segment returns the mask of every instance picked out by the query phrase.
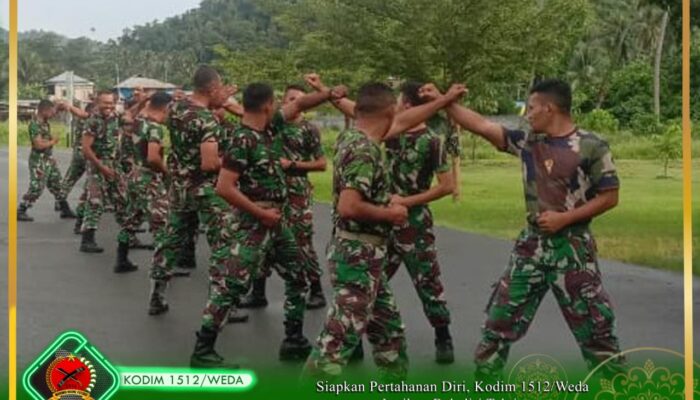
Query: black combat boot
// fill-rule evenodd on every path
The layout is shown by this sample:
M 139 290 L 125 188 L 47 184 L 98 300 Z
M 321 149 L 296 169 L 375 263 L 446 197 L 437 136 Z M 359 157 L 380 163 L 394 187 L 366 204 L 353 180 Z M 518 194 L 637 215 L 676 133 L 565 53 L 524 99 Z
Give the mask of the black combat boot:
M 67 201 L 63 200 L 59 202 L 60 212 L 60 218 L 63 219 L 73 219 L 77 217 L 71 209 Z
M 153 316 L 163 314 L 169 311 L 169 306 L 165 298 L 165 294 L 168 285 L 167 281 L 161 280 L 157 280 L 151 279 L 151 291 L 149 303 L 149 307 L 148 314 Z
M 449 332 L 449 326 L 445 326 L 435 327 L 435 331 L 436 337 L 435 341 L 436 351 L 436 362 L 439 364 L 450 364 L 454 362 L 454 352 L 452 340 L 451 336 Z
M 227 323 L 244 323 L 248 321 L 249 317 L 248 313 L 243 312 L 238 308 L 233 306 L 229 312 Z
M 239 306 L 241 308 L 263 308 L 267 306 L 268 302 L 265 295 L 266 277 L 261 278 L 255 279 L 254 278 L 251 292 L 244 296 Z
M 310 292 L 306 304 L 306 309 L 318 309 L 322 308 L 326 306 L 326 300 L 324 296 L 320 281 L 316 281 L 311 284 Z
M 78 215 L 73 229 L 74 234 L 79 235 L 81 234 L 82 228 L 83 217 L 80 215 Z
M 31 222 L 35 220 L 27 214 L 27 209 L 28 211 L 29 206 L 24 203 L 21 203 L 18 208 L 17 213 L 17 220 L 20 221 Z
M 113 271 L 116 273 L 124 273 L 136 271 L 139 268 L 129 260 L 128 257 L 129 245 L 126 243 L 119 242 L 117 252 L 117 261 Z
M 349 362 L 358 362 L 363 360 L 364 356 L 362 339 L 360 339 L 360 340 L 353 351 L 353 352 L 350 357 Z
M 301 361 L 306 360 L 312 350 L 312 346 L 308 340 L 303 334 L 303 321 L 289 321 L 289 320 L 285 322 L 285 337 L 280 347 L 279 358 L 282 361 Z
M 183 248 L 181 252 L 179 252 L 178 259 L 176 264 L 178 268 L 187 270 L 196 269 L 196 241 L 189 239 L 186 244 Z
M 191 368 L 205 368 L 228 369 L 239 369 L 238 365 L 226 363 L 223 358 L 213 349 L 217 338 L 217 332 L 203 327 L 197 334 L 197 339 L 193 353 L 191 357 L 190 364 Z
M 92 253 L 101 253 L 105 250 L 98 246 L 95 241 L 95 230 L 86 230 L 82 232 L 82 239 L 80 249 L 81 252 Z

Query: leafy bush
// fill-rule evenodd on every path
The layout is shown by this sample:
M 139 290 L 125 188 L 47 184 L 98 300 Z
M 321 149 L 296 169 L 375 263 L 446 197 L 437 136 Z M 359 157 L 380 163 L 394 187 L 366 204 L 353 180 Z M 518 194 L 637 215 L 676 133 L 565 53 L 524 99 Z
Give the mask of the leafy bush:
M 619 121 L 609 112 L 602 109 L 595 109 L 589 113 L 578 117 L 578 125 L 584 129 L 603 134 L 613 134 L 617 132 L 619 128 Z
M 641 113 L 633 116 L 629 124 L 630 129 L 635 135 L 650 136 L 662 134 L 664 130 L 663 125 L 653 113 Z
M 646 61 L 643 60 L 630 63 L 613 74 L 608 92 L 603 107 L 611 112 L 619 121 L 623 126 L 627 126 L 635 115 L 649 113 L 653 111 L 653 71 L 651 65 Z
M 682 125 L 675 123 L 667 127 L 662 135 L 657 135 L 655 146 L 659 157 L 662 161 L 664 165 L 664 177 L 668 177 L 668 167 L 670 162 L 676 160 L 682 156 Z

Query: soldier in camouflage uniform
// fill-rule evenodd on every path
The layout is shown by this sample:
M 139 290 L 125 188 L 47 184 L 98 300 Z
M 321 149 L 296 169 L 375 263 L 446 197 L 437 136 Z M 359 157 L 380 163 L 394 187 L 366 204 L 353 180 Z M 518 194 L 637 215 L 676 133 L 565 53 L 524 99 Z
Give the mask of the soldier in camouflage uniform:
M 152 288 L 149 301 L 149 315 L 157 315 L 166 312 L 169 307 L 164 297 L 182 241 L 187 235 L 193 212 L 206 228 L 206 236 L 211 250 L 209 274 L 209 298 L 203 312 L 201 329 L 197 333 L 197 340 L 190 362 L 192 367 L 213 368 L 230 367 L 215 351 L 214 346 L 219 332 L 223 327 L 234 298 L 231 292 L 236 282 L 233 253 L 234 245 L 232 231 L 234 224 L 233 214 L 230 207 L 215 191 L 217 172 L 220 167 L 219 144 L 221 128 L 210 109 L 219 108 L 233 92 L 223 85 L 217 72 L 210 67 L 200 66 L 193 77 L 194 93 L 191 97 L 175 103 L 170 108 L 168 123 L 171 143 L 170 164 L 171 183 L 170 192 L 171 207 L 166 224 L 163 240 L 157 242 L 151 272 Z
M 334 156 L 333 199 L 333 236 L 328 248 L 329 275 L 335 293 L 324 327 L 317 340 L 318 347 L 310 355 L 305 368 L 305 374 L 313 376 L 338 377 L 366 333 L 374 348 L 373 353 L 382 380 L 400 380 L 406 377 L 408 365 L 404 327 L 386 277 L 387 245 L 391 227 L 405 225 L 408 215 L 407 207 L 396 203 L 390 203 L 390 182 L 380 143 L 423 122 L 431 115 L 464 93 L 464 88 L 456 88 L 438 100 L 405 111 L 395 118 L 396 100 L 390 88 L 384 84 L 370 83 L 360 89 L 356 104 L 346 99 L 334 102 L 337 107 L 356 119 L 356 129 L 344 131 L 339 135 Z M 324 88 L 317 77 L 308 76 L 306 81 L 318 90 Z
M 306 359 L 312 347 L 302 333 L 307 286 L 304 259 L 289 224 L 290 208 L 288 197 L 287 177 L 280 161 L 285 156 L 282 130 L 288 121 L 293 120 L 302 112 L 316 106 L 329 98 L 331 91 L 306 95 L 277 109 L 272 88 L 265 84 L 253 83 L 245 89 L 243 97 L 244 114 L 239 127 L 234 131 L 226 149 L 223 166 L 217 185 L 217 191 L 235 208 L 237 228 L 235 234 L 237 243 L 235 251 L 240 271 L 235 274 L 243 286 L 236 289 L 248 289 L 251 275 L 255 277 L 266 261 L 273 266 L 285 282 L 285 336 L 279 352 L 280 360 L 293 360 Z M 245 291 L 236 293 L 236 298 Z
M 128 259 L 129 237 L 137 228 L 139 224 L 138 219 L 127 206 L 125 178 L 118 173 L 118 160 L 117 149 L 121 133 L 120 117 L 114 112 L 114 95 L 108 91 L 103 91 L 97 95 L 97 111 L 86 122 L 82 137 L 82 146 L 85 157 L 88 162 L 86 186 L 87 197 L 82 228 L 82 239 L 80 251 L 90 253 L 100 253 L 104 250 L 95 244 L 95 232 L 106 205 L 114 206 L 116 220 L 121 229 L 117 237 L 118 244 L 117 255 L 117 262 L 113 271 L 119 273 L 136 271 L 137 267 Z
M 557 80 L 545 80 L 531 88 L 527 117 L 532 129 L 531 133 L 504 128 L 459 105 L 453 105 L 447 110 L 454 120 L 467 129 L 485 138 L 500 150 L 514 155 L 522 160 L 528 225 L 517 238 L 507 269 L 496 284 L 487 308 L 487 317 L 475 355 L 477 379 L 500 379 L 511 345 L 525 334 L 545 294 L 551 289 L 590 369 L 620 352 L 618 340 L 614 333 L 614 314 L 610 297 L 604 289 L 597 259 L 596 244 L 589 228 L 592 219 L 617 205 L 619 184 L 615 166 L 607 143 L 594 134 L 578 129 L 570 117 L 571 89 L 567 83 Z M 625 360 L 619 356 L 605 365 L 604 373 L 609 374 L 621 369 Z
M 31 217 L 27 215 L 27 211 L 41 195 L 45 187 L 52 193 L 58 203 L 62 218 L 75 218 L 67 203 L 60 187 L 61 174 L 56 161 L 52 155 L 52 148 L 60 139 L 51 135 L 49 120 L 55 115 L 56 109 L 53 103 L 48 100 L 42 100 L 39 105 L 36 117 L 30 122 L 28 130 L 32 147 L 29 159 L 30 185 L 18 208 L 17 217 L 19 221 L 34 221 Z
M 454 184 L 446 154 L 443 139 L 424 123 L 411 128 L 403 135 L 386 141 L 387 158 L 391 181 L 391 192 L 394 193 L 393 201 L 408 207 L 408 220 L 406 224 L 393 228 L 389 239 L 388 254 L 387 279 L 391 279 L 403 262 L 422 301 L 425 314 L 435 331 L 436 359 L 437 363 L 452 363 L 454 360 L 452 339 L 449 331 L 450 313 L 447 308 L 442 285 L 433 229 L 433 218 L 428 203 L 452 193 Z M 402 85 L 399 109 L 407 109 L 426 103 L 419 93 L 422 84 L 415 82 L 407 82 Z M 430 188 L 435 174 L 438 179 L 438 184 Z
M 71 142 L 72 148 L 72 155 L 70 164 L 64 176 L 61 186 L 62 194 L 66 199 L 79 179 L 83 176 L 87 169 L 87 163 L 83 154 L 82 147 L 82 133 L 85 127 L 85 123 L 93 111 L 94 103 L 89 103 L 84 110 L 67 103 L 60 104 L 61 109 L 71 112 L 74 116 Z M 74 233 L 80 234 L 83 218 L 85 205 L 86 193 L 83 189 L 79 201 L 78 205 L 76 208 L 77 219 L 74 227 Z
M 289 195 L 289 223 L 304 258 L 307 281 L 310 287 L 307 309 L 316 309 L 325 307 L 326 303 L 320 280 L 321 270 L 312 240 L 313 229 L 312 194 L 313 189 L 308 177 L 308 172 L 325 170 L 326 162 L 321 144 L 320 132 L 316 126 L 304 119 L 300 113 L 296 120 L 285 123 L 281 126 L 280 133 L 283 139 L 285 154 L 281 160 L 281 164 L 287 175 L 287 184 Z M 270 266 L 266 265 L 258 272 L 259 276 L 254 279 L 251 292 L 241 302 L 241 307 L 248 308 L 255 308 L 267 306 L 265 291 L 266 278 L 270 276 Z M 286 88 L 283 104 L 290 104 L 306 93 L 304 87 L 297 85 L 291 85 Z

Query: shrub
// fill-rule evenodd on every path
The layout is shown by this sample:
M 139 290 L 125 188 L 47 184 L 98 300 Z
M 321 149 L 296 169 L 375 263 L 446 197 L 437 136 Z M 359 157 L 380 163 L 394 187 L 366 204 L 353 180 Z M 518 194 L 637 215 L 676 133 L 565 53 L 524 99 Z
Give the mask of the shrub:
M 603 134 L 612 134 L 617 133 L 619 126 L 618 120 L 608 111 L 601 109 L 596 109 L 588 113 L 578 117 L 578 122 L 579 126 L 587 130 L 589 130 Z
M 629 127 L 635 135 L 649 136 L 662 134 L 664 131 L 664 126 L 659 121 L 655 114 L 649 113 L 641 113 L 633 116 L 629 124 Z

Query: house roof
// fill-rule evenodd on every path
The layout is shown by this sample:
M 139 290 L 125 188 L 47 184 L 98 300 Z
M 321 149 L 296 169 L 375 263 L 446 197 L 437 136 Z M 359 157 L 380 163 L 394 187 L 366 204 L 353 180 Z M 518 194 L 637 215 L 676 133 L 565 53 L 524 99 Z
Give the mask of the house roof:
M 69 83 L 69 71 L 66 71 L 45 81 L 45 84 L 50 85 L 64 83 L 66 84 Z M 92 82 L 73 73 L 73 84 L 93 84 Z
M 136 88 L 141 87 L 145 89 L 175 89 L 176 85 L 169 83 L 160 81 L 155 79 L 147 78 L 137 75 L 129 78 L 119 83 L 115 88 Z

